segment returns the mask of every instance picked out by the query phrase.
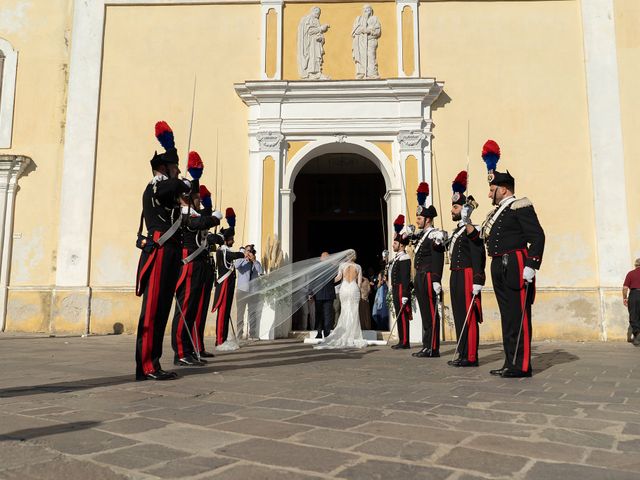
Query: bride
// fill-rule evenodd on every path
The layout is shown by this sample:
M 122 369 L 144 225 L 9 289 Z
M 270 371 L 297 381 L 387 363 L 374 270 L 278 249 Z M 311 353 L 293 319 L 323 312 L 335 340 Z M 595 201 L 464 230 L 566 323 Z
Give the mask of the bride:
M 355 263 L 356 256 L 354 251 L 347 259 L 347 260 L 339 265 L 338 275 L 334 279 L 335 282 L 342 280 L 339 290 L 339 297 L 341 304 L 341 310 L 339 318 L 335 327 L 331 333 L 318 345 L 313 348 L 322 349 L 353 348 L 363 348 L 367 346 L 367 341 L 363 339 L 359 316 L 360 288 L 362 281 L 362 273 L 360 265 Z

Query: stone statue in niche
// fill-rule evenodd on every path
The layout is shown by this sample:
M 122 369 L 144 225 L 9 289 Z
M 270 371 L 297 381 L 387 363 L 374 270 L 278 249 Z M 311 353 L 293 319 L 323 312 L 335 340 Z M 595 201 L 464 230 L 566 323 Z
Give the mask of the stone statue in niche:
M 314 6 L 309 14 L 301 19 L 298 28 L 297 55 L 299 75 L 303 79 L 329 79 L 322 72 L 325 39 L 324 34 L 329 28 L 329 24 L 321 24 L 319 19 L 321 12 L 320 7 Z
M 352 55 L 356 68 L 356 79 L 371 78 L 379 78 L 377 59 L 377 52 L 378 40 L 381 35 L 381 25 L 379 19 L 373 15 L 373 8 L 369 5 L 363 6 L 363 14 L 357 17 L 354 23 L 352 31 Z

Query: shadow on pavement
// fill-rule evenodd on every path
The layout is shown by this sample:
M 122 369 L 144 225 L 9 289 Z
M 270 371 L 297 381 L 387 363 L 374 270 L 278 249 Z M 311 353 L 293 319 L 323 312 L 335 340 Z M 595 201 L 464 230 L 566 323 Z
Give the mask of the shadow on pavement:
M 25 441 L 41 437 L 65 433 L 93 428 L 101 424 L 103 422 L 93 421 L 80 421 L 82 422 L 77 422 L 34 428 L 18 430 L 0 435 L 0 442 L 5 441 Z
M 207 366 L 175 369 L 182 376 L 187 376 L 207 374 L 215 372 L 230 372 L 236 370 L 266 368 L 310 363 L 314 362 L 356 359 L 362 358 L 366 355 L 378 351 L 374 349 L 369 349 L 365 351 L 355 350 L 336 350 L 331 352 L 315 350 L 309 346 L 308 350 L 297 351 L 298 349 L 293 346 L 280 349 L 285 351 L 278 355 L 256 355 L 246 358 L 239 358 L 231 353 L 218 356 Z M 6 398 L 36 395 L 50 393 L 64 393 L 85 390 L 95 388 L 125 384 L 134 382 L 134 374 L 106 377 L 100 377 L 71 381 L 0 389 L 0 398 Z M 273 361 L 263 362 L 264 358 L 271 358 L 273 357 L 283 359 Z M 255 360 L 250 364 L 236 364 L 235 362 L 244 362 L 248 360 Z M 223 362 L 218 361 L 228 355 L 230 357 Z M 273 350 L 265 350 L 265 353 L 269 353 Z M 297 355 L 294 357 L 288 357 L 293 354 Z

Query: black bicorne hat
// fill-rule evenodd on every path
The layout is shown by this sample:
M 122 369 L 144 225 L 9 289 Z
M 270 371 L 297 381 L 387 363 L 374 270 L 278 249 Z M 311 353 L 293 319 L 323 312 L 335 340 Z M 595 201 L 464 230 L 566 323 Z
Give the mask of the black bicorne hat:
M 223 229 L 221 232 L 225 241 L 232 237 L 235 236 L 235 228 L 233 227 L 228 227 L 227 229 Z
M 410 243 L 410 237 L 404 234 L 400 233 L 396 233 L 394 236 L 394 241 L 396 241 L 405 246 L 409 245 Z
M 515 188 L 515 180 L 514 178 L 507 169 L 506 173 L 495 171 L 489 174 L 489 185 L 493 185 L 506 187 L 512 190 Z
M 427 218 L 432 218 L 432 219 L 438 216 L 436 208 L 432 205 L 428 207 L 422 206 L 424 205 L 419 205 L 417 208 L 416 216 L 421 216 Z

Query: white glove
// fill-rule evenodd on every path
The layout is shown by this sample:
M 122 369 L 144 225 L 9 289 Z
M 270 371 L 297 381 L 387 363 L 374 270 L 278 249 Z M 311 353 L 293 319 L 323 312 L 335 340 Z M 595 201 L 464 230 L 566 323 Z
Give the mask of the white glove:
M 439 245 L 443 244 L 447 239 L 448 235 L 446 231 L 438 230 L 436 230 L 431 236 L 435 243 Z
M 415 234 L 416 228 L 414 225 L 408 225 L 406 228 L 407 233 L 411 236 Z
M 215 210 L 212 212 L 212 216 L 218 218 L 216 219 L 220 220 L 224 217 L 223 216 L 222 212 L 218 211 L 219 210 Z
M 406 305 L 408 302 L 408 298 L 406 297 L 402 297 L 402 305 Z
M 480 294 L 482 290 L 483 286 L 478 284 L 473 284 L 472 291 L 472 295 L 476 295 L 476 296 Z
M 433 288 L 435 292 L 435 293 L 439 295 L 442 291 L 442 287 L 440 283 L 438 282 L 433 282 Z
M 523 272 L 523 278 L 527 283 L 531 283 L 533 280 L 535 276 L 536 272 L 533 268 L 526 266 L 525 265 Z
M 472 206 L 468 204 L 466 204 L 462 206 L 461 215 L 461 220 L 464 224 L 468 224 L 472 222 L 470 218 L 473 211 L 474 210 Z

